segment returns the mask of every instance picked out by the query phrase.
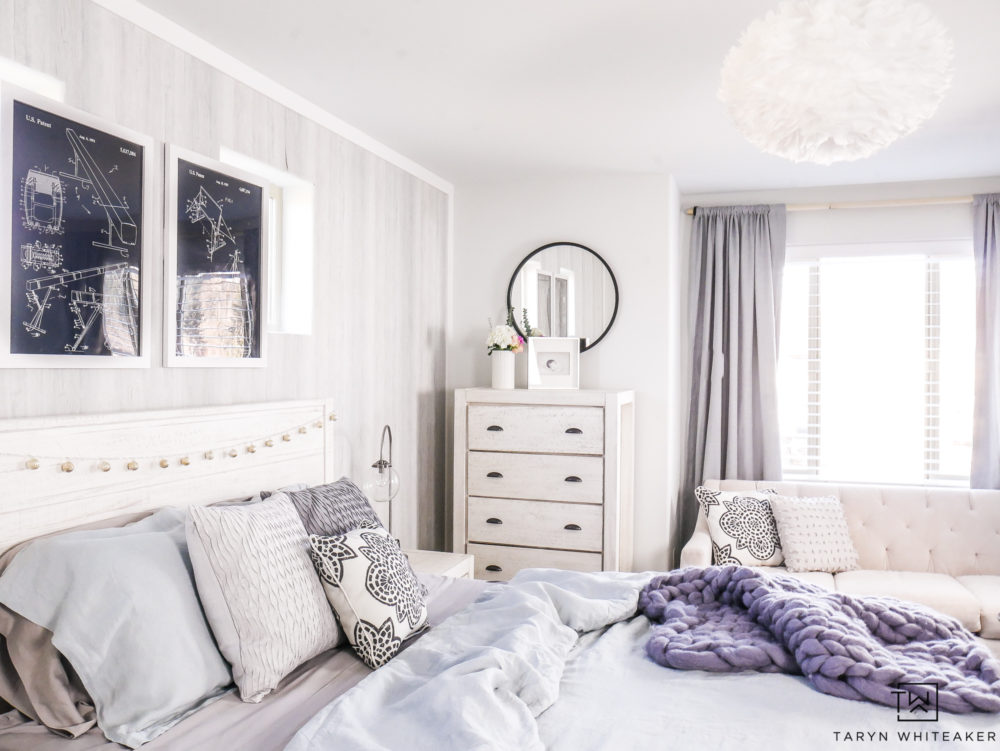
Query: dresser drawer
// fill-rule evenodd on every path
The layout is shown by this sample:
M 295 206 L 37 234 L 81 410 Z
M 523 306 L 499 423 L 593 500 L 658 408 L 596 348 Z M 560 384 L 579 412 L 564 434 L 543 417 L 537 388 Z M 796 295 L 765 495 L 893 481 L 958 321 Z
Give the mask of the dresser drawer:
M 603 499 L 603 461 L 602 457 L 528 454 L 470 451 L 468 455 L 468 494 L 472 496 L 577 502 L 584 503 L 601 503 Z
M 520 405 L 474 405 L 468 407 L 468 447 L 473 450 L 534 452 L 602 455 L 604 450 L 604 409 L 599 407 L 530 406 Z
M 507 546 L 472 544 L 467 545 L 467 552 L 475 556 L 475 578 L 497 581 L 506 581 L 513 577 L 519 570 L 527 568 L 555 568 L 579 571 L 600 571 L 602 567 L 602 555 L 597 553 L 591 553 L 511 547 Z
M 585 551 L 601 552 L 603 533 L 603 508 L 598 505 L 470 497 L 468 501 L 468 539 L 473 542 L 517 545 Z

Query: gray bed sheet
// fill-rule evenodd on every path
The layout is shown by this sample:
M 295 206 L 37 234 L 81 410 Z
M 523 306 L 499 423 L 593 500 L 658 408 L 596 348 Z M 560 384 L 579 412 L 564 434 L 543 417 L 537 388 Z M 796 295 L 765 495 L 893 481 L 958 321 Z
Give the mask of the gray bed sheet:
M 308 720 L 331 701 L 351 688 L 371 673 L 348 646 L 321 654 L 301 666 L 284 679 L 277 690 L 258 704 L 243 703 L 233 692 L 199 711 L 142 748 L 146 751 L 222 751 L 236 748 L 251 751 L 280 751 Z M 0 751 L 121 751 L 124 747 L 108 741 L 96 727 L 75 739 L 60 737 L 15 711 L 0 716 Z M 420 575 L 428 589 L 428 618 L 431 628 L 476 599 L 487 585 L 484 581 Z

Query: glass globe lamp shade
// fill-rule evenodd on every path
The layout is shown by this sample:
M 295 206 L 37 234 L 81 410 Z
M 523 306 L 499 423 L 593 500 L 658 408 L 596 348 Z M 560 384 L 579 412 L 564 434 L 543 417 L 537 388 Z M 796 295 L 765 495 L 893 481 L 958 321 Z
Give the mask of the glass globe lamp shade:
M 386 503 L 392 501 L 399 492 L 399 477 L 396 471 L 385 460 L 379 460 L 369 470 L 363 488 L 366 495 L 371 501 Z

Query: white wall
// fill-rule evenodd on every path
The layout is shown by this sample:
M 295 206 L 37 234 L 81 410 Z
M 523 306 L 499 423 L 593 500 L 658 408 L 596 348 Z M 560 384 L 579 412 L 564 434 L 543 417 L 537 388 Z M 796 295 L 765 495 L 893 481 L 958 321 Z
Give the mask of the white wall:
M 620 290 L 619 314 L 609 335 L 595 348 L 581 357 L 581 388 L 635 390 L 637 402 L 636 442 L 635 569 L 664 569 L 671 561 L 680 457 L 678 410 L 681 374 L 676 366 L 680 344 L 678 337 L 680 308 L 679 195 L 670 176 L 595 176 L 456 186 L 455 207 L 456 228 L 453 274 L 452 329 L 448 341 L 448 387 L 489 386 L 489 364 L 484 344 L 489 318 L 501 323 L 505 314 L 505 293 L 511 273 L 522 258 L 538 246 L 558 240 L 580 242 L 601 254 L 616 274 Z
M 350 140 L 89 0 L 3 0 L 0 4 L 0 55 L 64 81 L 67 104 L 165 141 L 214 157 L 223 146 L 304 178 L 315 186 L 314 322 L 311 336 L 271 335 L 267 368 L 163 368 L 157 351 L 149 370 L 0 369 L 0 418 L 183 407 L 331 396 L 338 412 L 339 466 L 357 478 L 377 456 L 381 425 L 391 423 L 395 436 L 394 457 L 403 484 L 393 509 L 393 530 L 407 545 L 438 547 L 444 544 L 445 482 L 445 329 L 447 324 L 449 199 L 445 191 Z M 156 283 L 148 289 L 155 314 L 150 338 L 158 343 L 161 317 L 161 288 Z M 159 231 L 153 244 L 154 264 L 164 256 Z M 162 189 L 153 188 L 152 204 L 162 200 Z

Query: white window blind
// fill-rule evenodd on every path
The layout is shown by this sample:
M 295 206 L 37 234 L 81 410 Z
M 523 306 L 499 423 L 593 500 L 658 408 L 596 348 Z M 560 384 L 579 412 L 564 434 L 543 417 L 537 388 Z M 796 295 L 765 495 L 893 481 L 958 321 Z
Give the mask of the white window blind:
M 975 334 L 975 297 L 973 261 L 969 239 L 920 242 L 797 246 L 788 249 L 783 285 L 779 377 L 779 402 L 785 477 L 839 481 L 940 484 L 967 484 L 971 451 Z

